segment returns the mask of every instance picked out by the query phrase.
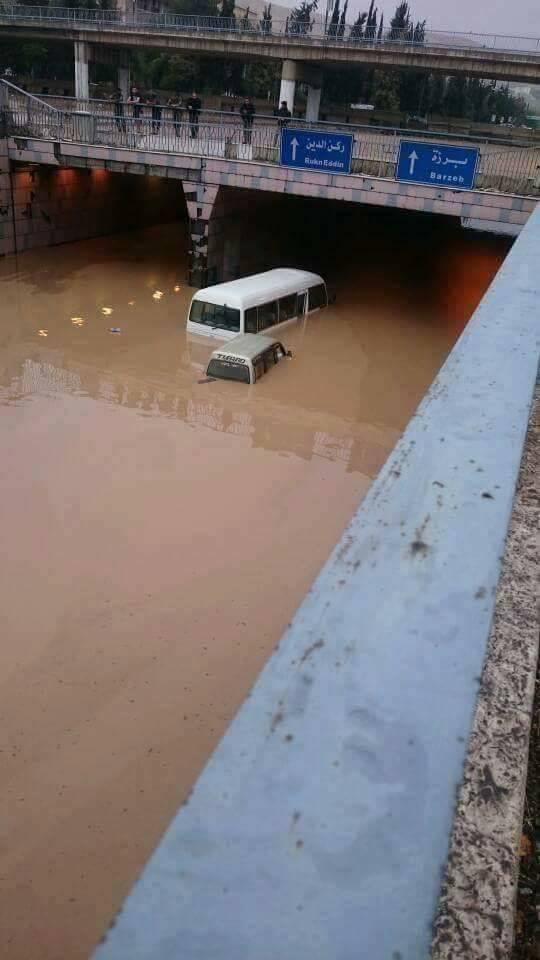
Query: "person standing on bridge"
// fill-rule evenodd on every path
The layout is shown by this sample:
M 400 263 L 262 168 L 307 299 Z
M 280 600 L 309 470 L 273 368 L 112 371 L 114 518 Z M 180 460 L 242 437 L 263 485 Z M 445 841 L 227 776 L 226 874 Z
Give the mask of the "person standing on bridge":
M 251 142 L 253 123 L 254 122 L 255 108 L 250 96 L 244 98 L 244 100 L 240 109 L 240 114 L 242 119 L 244 131 L 243 140 L 243 144 L 250 144 Z
M 279 142 L 280 135 L 283 128 L 287 126 L 292 116 L 291 112 L 288 108 L 287 101 L 283 100 L 281 103 L 281 106 L 277 112 L 278 124 L 278 130 L 276 136 L 276 142 Z
M 130 95 L 128 99 L 128 103 L 132 106 L 132 116 L 135 121 L 139 120 L 141 116 L 142 105 L 141 104 L 141 97 L 138 88 L 135 86 L 133 86 L 130 91 Z
M 181 127 L 183 112 L 183 107 L 182 100 L 179 94 L 176 95 L 168 100 L 168 106 L 172 108 L 172 118 L 175 130 L 176 137 L 180 137 L 181 133 Z
M 161 125 L 162 109 L 161 105 L 160 105 L 157 97 L 155 94 L 150 97 L 151 105 L 152 127 L 152 133 L 155 135 L 159 134 Z
M 202 103 L 195 90 L 187 101 L 188 116 L 191 130 L 191 138 L 198 138 L 199 118 L 202 107 Z
M 292 117 L 291 111 L 289 110 L 286 99 L 281 102 L 281 106 L 277 112 L 278 120 L 278 125 L 280 130 L 287 126 L 289 121 Z
M 126 128 L 126 125 L 124 117 L 124 107 L 121 90 L 117 88 L 111 98 L 114 104 L 114 113 L 116 125 L 121 132 L 125 132 Z

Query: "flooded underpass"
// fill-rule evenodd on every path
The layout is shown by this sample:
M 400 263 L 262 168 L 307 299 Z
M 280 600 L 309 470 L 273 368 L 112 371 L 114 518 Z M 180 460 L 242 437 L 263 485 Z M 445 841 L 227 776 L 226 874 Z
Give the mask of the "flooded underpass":
M 291 228 L 274 197 L 264 225 L 254 220 L 249 227 L 267 267 L 279 262 L 321 270 L 338 295 L 333 307 L 281 331 L 293 354 L 253 387 L 231 382 L 199 383 L 210 347 L 186 340 L 185 319 L 188 302 L 185 226 L 179 223 L 25 254 L 0 261 L 2 304 L 0 330 L 2 573 L 0 593 L 2 753 L 1 954 L 15 960 L 69 960 L 88 957 L 241 702 L 502 261 L 509 245 L 494 238 L 464 233 L 445 222 L 384 211 L 375 214 L 333 205 L 299 203 Z

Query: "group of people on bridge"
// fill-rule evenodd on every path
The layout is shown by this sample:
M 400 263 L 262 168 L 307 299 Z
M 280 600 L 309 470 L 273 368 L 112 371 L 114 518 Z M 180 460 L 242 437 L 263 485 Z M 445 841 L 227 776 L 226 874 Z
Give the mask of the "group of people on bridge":
M 187 112 L 187 121 L 192 139 L 197 139 L 199 132 L 200 115 L 203 108 L 202 100 L 195 90 L 185 102 L 179 94 L 167 99 L 164 105 L 154 93 L 143 95 L 137 86 L 132 86 L 126 101 L 120 89 L 116 89 L 112 97 L 115 120 L 118 128 L 121 132 L 126 132 L 126 105 L 132 118 L 136 122 L 147 116 L 146 110 L 150 109 L 151 129 L 153 135 L 159 134 L 163 119 L 163 108 L 169 108 L 176 136 L 180 137 L 182 132 L 185 112 Z M 250 144 L 256 111 L 252 98 L 246 95 L 241 105 L 239 112 L 243 126 L 243 144 Z M 285 126 L 293 116 L 284 100 L 277 113 L 279 128 Z

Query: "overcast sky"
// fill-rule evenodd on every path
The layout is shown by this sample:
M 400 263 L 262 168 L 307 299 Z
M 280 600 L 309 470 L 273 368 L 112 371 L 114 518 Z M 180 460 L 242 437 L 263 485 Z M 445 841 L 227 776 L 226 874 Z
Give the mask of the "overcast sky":
M 540 37 L 540 0 L 483 0 L 410 0 L 410 5 L 414 19 L 426 19 L 429 28 L 491 33 L 502 32 L 506 34 Z M 396 4 L 387 0 L 381 0 L 380 5 L 385 14 L 385 19 L 392 16 Z M 355 11 L 364 8 L 364 4 L 358 0 L 350 0 L 349 7 Z
M 426 19 L 430 29 L 469 31 L 484 33 L 495 33 L 499 32 L 509 35 L 540 37 L 540 0 L 450 0 L 409 0 L 414 20 Z M 351 22 L 359 11 L 367 8 L 370 0 L 349 0 L 347 21 Z M 397 0 L 378 0 L 378 7 L 384 11 L 386 22 L 391 17 L 395 9 Z M 326 0 L 319 0 L 319 13 L 325 14 Z M 296 0 L 278 0 L 283 4 L 292 7 L 296 6 Z

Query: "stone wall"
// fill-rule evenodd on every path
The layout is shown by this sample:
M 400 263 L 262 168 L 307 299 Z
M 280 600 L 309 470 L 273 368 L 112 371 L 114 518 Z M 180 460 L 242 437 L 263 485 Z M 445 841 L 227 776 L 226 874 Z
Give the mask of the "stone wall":
M 9 173 L 6 142 L 0 139 L 0 256 L 42 246 L 49 246 L 185 218 L 185 204 L 181 184 L 158 177 L 136 177 L 98 169 L 72 169 L 25 165 Z

